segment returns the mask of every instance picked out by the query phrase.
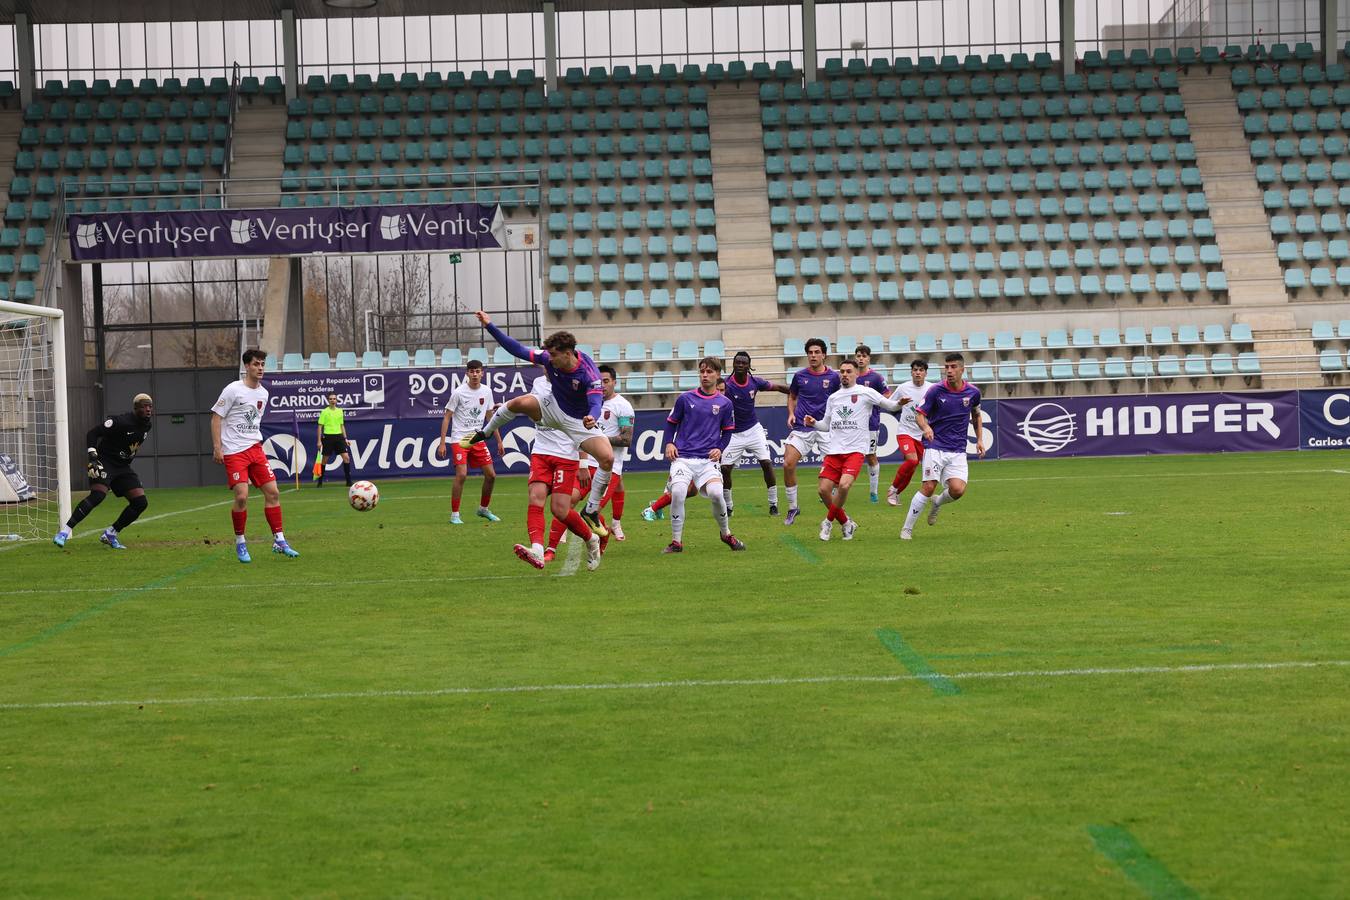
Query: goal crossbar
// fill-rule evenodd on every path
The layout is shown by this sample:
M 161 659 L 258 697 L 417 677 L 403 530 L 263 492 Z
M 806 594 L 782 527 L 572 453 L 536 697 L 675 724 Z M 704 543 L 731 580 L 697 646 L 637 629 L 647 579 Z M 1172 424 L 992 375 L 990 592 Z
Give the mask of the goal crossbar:
M 67 389 L 65 330 L 65 319 L 63 311 L 55 308 L 5 301 L 0 301 L 0 321 L 16 318 L 48 318 L 50 328 L 53 388 L 53 416 L 56 433 L 54 443 L 58 499 L 59 522 L 64 523 L 70 518 L 72 508 L 69 442 L 69 415 Z

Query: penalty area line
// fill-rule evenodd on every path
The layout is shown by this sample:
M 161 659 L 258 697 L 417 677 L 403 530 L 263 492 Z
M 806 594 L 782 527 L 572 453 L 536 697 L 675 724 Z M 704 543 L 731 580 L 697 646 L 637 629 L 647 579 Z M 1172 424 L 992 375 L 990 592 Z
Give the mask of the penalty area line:
M 653 681 L 543 684 L 429 689 L 345 691 L 260 695 L 208 696 L 203 697 L 84 700 L 0 703 L 0 710 L 7 711 L 145 706 L 186 706 L 377 699 L 408 699 L 486 695 L 594 692 L 848 684 L 887 684 L 932 681 L 929 676 L 910 674 L 885 675 L 837 675 L 732 679 L 692 679 Z M 954 680 L 989 680 L 1191 674 L 1308 669 L 1350 666 L 1350 660 L 1313 660 L 1189 665 L 951 673 L 944 677 Z

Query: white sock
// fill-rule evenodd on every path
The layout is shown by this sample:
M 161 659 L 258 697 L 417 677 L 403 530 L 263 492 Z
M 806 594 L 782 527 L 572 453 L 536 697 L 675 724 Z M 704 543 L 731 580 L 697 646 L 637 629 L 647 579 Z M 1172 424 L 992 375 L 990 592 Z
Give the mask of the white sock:
M 497 409 L 484 426 L 482 430 L 485 435 L 490 435 L 509 422 L 516 417 L 517 414 L 508 408 L 507 404 L 503 403 Z
M 672 540 L 677 543 L 681 543 L 685 517 L 686 495 L 686 485 L 678 485 L 676 490 L 672 491 L 672 501 L 670 505 L 670 517 Z
M 539 543 L 532 543 L 530 547 L 532 553 L 537 557 L 542 557 L 544 550 L 543 545 Z
M 797 504 L 797 485 L 786 487 L 787 504 L 789 509 L 795 509 L 799 508 Z
M 777 505 L 778 501 L 778 488 L 776 484 L 775 485 L 767 488 L 767 497 L 769 505 Z
M 729 509 L 733 507 L 732 490 L 728 488 L 722 491 L 721 494 L 725 508 Z
M 946 489 L 940 494 L 933 498 L 934 507 L 938 507 L 954 500 L 954 499 Z
M 241 545 L 246 543 L 246 535 L 236 535 L 236 544 Z
M 729 522 L 727 512 L 727 505 L 724 499 L 725 492 L 720 496 L 715 492 L 710 494 L 710 500 L 712 505 L 714 516 L 718 524 L 720 532 L 723 536 L 730 534 Z
M 283 532 L 279 531 L 273 533 L 274 542 L 284 542 L 285 540 Z
M 874 495 L 878 493 L 880 470 L 879 463 L 874 463 L 869 465 L 869 479 L 870 493 Z
M 598 513 L 604 494 L 607 489 L 611 479 L 612 471 L 607 471 L 601 468 L 597 468 L 592 475 L 591 484 L 591 490 L 585 506 L 585 511 L 590 514 Z
M 910 531 L 926 506 L 930 499 L 919 490 L 912 498 L 903 528 Z

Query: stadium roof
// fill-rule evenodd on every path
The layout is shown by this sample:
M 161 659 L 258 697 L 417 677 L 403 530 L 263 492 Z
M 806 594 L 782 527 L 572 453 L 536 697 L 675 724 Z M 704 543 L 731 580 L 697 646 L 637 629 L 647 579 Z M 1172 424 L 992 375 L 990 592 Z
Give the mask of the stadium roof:
M 277 19 L 283 9 L 294 9 L 297 18 L 311 18 L 359 16 L 393 16 L 541 12 L 541 0 L 377 0 L 372 8 L 361 10 L 336 8 L 324 0 L 215 0 L 130 0 L 126 2 L 109 2 L 105 0 L 0 0 L 0 22 L 13 23 L 16 12 L 26 13 L 33 24 L 251 20 Z M 703 8 L 776 5 L 796 5 L 795 0 L 655 0 L 557 0 L 556 8 L 559 12 L 592 11 L 610 9 Z M 339 4 L 352 0 L 332 0 Z

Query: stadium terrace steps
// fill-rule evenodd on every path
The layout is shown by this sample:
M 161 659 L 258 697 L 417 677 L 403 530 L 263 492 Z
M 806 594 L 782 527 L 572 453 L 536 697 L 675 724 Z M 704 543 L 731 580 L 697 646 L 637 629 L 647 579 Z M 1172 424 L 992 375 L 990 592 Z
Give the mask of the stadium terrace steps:
M 284 133 L 286 125 L 286 111 L 283 105 L 240 106 L 235 119 L 232 147 L 233 154 L 230 183 L 227 187 L 230 207 L 239 208 L 277 205 L 280 198 L 280 182 L 283 172 Z
M 1307 378 L 1293 373 L 1305 372 L 1316 365 L 1316 347 L 1307 328 L 1299 329 L 1292 312 L 1280 311 L 1258 312 L 1236 312 L 1235 321 L 1251 326 L 1254 339 L 1260 341 L 1263 372 L 1261 387 L 1269 389 L 1283 389 L 1309 386 Z
M 763 321 L 777 317 L 764 162 L 757 87 L 721 84 L 709 90 L 708 111 L 722 296 L 722 322 Z
M 1256 176 L 1242 133 L 1243 126 L 1227 71 L 1210 74 L 1194 72 L 1180 80 L 1179 89 L 1186 103 L 1197 162 L 1211 200 L 1211 215 L 1227 281 L 1229 303 L 1235 306 L 1276 302 L 1285 295 L 1282 276 Z

